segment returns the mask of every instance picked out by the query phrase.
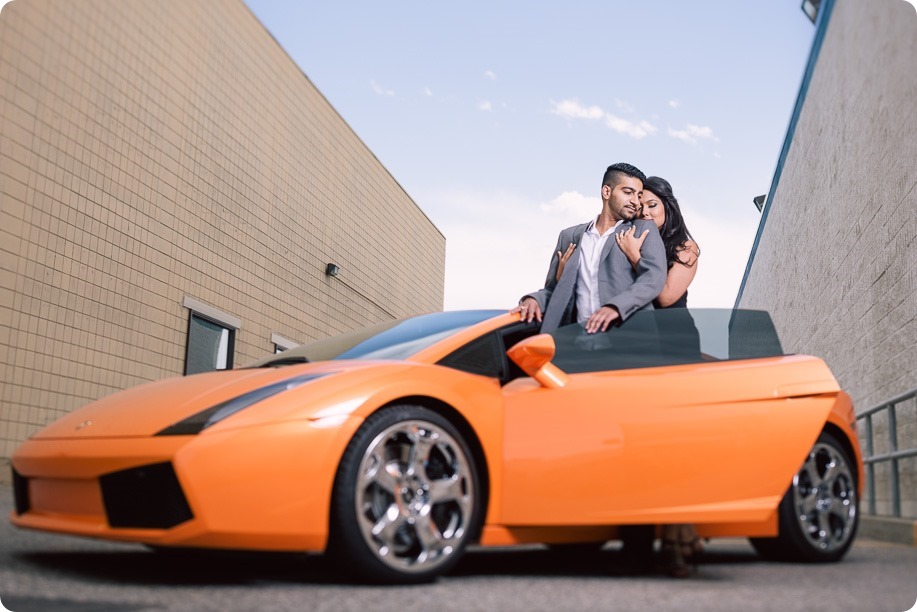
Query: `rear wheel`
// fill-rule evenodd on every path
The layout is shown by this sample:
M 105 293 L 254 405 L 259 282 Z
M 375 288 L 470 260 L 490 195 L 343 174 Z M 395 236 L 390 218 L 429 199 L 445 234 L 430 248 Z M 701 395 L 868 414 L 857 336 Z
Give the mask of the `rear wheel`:
M 822 432 L 783 498 L 778 508 L 779 534 L 776 538 L 755 538 L 751 540 L 753 547 L 765 558 L 775 560 L 816 562 L 833 562 L 841 559 L 852 544 L 858 524 L 858 502 L 855 466 L 844 447 L 831 433 Z
M 335 479 L 329 550 L 347 572 L 356 571 L 361 578 L 374 582 L 395 583 L 413 583 L 429 581 L 452 567 L 458 560 L 480 519 L 480 481 L 469 447 L 450 422 L 436 413 L 418 406 L 392 406 L 371 416 L 359 429 L 345 451 Z

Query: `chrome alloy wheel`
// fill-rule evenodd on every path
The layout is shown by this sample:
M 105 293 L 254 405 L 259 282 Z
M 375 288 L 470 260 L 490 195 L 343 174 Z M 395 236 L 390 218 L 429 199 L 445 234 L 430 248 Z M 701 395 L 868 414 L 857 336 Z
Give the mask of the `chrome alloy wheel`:
M 802 467 L 793 480 L 794 506 L 801 531 L 813 548 L 828 553 L 845 546 L 852 537 L 856 523 L 857 502 L 856 483 L 854 476 L 843 455 L 835 446 L 819 442 L 813 448 Z
M 364 452 L 357 474 L 355 502 L 357 519 L 363 539 L 380 561 L 401 572 L 427 572 L 442 564 L 457 550 L 468 532 L 474 507 L 472 471 L 462 445 L 440 426 L 423 420 L 405 420 L 388 427 L 375 437 Z

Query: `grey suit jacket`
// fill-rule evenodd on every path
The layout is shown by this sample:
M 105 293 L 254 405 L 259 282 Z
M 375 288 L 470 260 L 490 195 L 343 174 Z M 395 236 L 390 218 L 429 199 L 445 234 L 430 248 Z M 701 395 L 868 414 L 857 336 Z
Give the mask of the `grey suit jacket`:
M 661 292 L 664 287 L 667 271 L 664 245 L 655 224 L 649 220 L 639 219 L 631 222 L 624 222 L 616 228 L 615 235 L 636 225 L 636 236 L 641 235 L 644 230 L 649 230 L 641 250 L 641 260 L 635 270 L 617 244 L 613 236 L 608 238 L 601 254 L 598 277 L 599 297 L 603 306 L 613 306 L 619 312 L 622 321 L 638 310 L 653 308 L 652 302 Z M 592 222 L 564 229 L 560 234 L 552 256 L 544 288 L 527 296 L 535 299 L 544 312 L 557 285 L 555 275 L 559 264 L 556 251 L 565 252 L 570 243 L 580 244 L 581 237 Z M 575 289 L 565 308 L 561 324 L 576 322 Z

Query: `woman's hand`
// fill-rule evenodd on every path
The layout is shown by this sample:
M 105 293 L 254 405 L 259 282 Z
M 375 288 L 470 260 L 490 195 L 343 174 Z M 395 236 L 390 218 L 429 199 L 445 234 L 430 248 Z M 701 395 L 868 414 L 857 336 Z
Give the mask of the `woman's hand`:
M 558 267 L 555 277 L 555 280 L 559 282 L 565 268 L 567 262 L 572 255 L 576 247 L 575 243 L 571 243 L 563 254 L 560 250 L 556 252 L 559 260 Z
M 647 235 L 650 230 L 646 230 L 638 237 L 636 237 L 636 227 L 634 225 L 625 231 L 615 234 L 616 241 L 619 247 L 633 267 L 636 268 L 641 258 L 640 251 Z

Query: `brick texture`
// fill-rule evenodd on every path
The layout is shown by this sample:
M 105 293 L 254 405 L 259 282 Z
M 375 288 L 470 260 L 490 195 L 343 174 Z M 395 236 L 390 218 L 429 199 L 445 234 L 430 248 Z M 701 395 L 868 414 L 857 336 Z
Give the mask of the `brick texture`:
M 837 0 L 790 149 L 740 304 L 744 308 L 762 308 L 771 311 L 787 351 L 823 356 L 860 412 L 917 387 L 917 147 L 917 14 L 910 5 L 899 0 L 880 0 L 864 3 L 853 0 Z M 914 460 L 902 462 L 902 504 L 909 516 L 917 516 Z M 904 408 L 898 418 L 898 447 L 917 448 L 917 427 L 914 410 Z M 886 511 L 890 494 L 885 473 L 876 497 Z M 877 417 L 874 427 L 877 440 L 888 440 L 887 421 Z
M 240 0 L 82 0 L 78 2 L 30 0 L 6 4 L 0 22 L 0 377 L 0 457 L 8 458 L 15 446 L 43 424 L 87 402 L 120 389 L 183 372 L 189 311 L 181 306 L 186 295 L 242 320 L 235 347 L 235 364 L 244 364 L 272 350 L 272 332 L 300 343 L 384 320 L 443 309 L 445 239 Z M 328 261 L 340 265 L 340 277 L 330 278 L 323 273 Z

